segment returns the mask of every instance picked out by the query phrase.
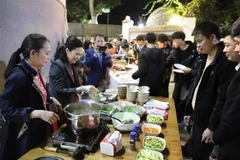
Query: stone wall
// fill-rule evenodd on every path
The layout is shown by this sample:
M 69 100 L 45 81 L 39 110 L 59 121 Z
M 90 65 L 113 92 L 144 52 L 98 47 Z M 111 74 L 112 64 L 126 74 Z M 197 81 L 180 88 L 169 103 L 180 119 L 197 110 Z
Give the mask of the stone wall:
M 116 38 L 120 35 L 122 30 L 122 26 L 120 25 L 108 25 L 108 30 L 106 24 L 90 24 L 72 23 L 68 23 L 68 35 L 74 35 L 80 37 L 86 38 L 87 39 L 91 39 L 97 34 L 102 34 L 106 36 L 107 34 L 109 38 Z M 105 33 L 109 32 L 108 33 L 108 34 Z

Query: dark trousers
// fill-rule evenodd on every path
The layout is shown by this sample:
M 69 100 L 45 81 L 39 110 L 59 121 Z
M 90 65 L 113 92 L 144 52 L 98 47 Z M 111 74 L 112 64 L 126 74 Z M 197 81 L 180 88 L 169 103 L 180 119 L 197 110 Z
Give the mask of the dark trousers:
M 219 151 L 217 160 L 235 160 L 230 158 L 229 158 L 223 155 L 222 155 Z M 240 157 L 239 156 L 239 158 L 240 158 Z
M 201 142 L 202 136 L 203 131 L 207 128 L 196 125 L 193 124 L 192 135 L 184 147 L 186 151 L 187 150 L 191 153 L 192 157 L 193 160 L 209 160 L 209 157 L 213 149 L 214 144 L 206 144 L 205 142 Z
M 160 85 L 162 85 L 160 93 L 160 96 L 165 97 L 167 97 L 168 99 L 169 95 L 169 85 L 171 74 L 171 69 L 167 68 L 166 68 L 164 72 L 163 79 L 162 80 L 162 84 Z

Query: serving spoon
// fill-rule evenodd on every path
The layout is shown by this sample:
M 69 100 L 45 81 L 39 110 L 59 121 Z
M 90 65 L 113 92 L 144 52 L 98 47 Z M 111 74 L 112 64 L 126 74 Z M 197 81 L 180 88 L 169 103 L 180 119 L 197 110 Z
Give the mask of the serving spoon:
M 101 115 L 109 117 L 119 121 L 120 123 L 125 124 L 132 124 L 135 122 L 131 119 L 129 119 L 121 120 L 117 118 L 107 114 L 103 112 L 101 112 Z

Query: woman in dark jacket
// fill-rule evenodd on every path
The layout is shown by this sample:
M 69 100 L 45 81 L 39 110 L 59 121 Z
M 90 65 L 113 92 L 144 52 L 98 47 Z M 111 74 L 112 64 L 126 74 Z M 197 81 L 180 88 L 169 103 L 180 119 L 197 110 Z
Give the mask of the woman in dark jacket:
M 64 107 L 69 104 L 73 102 L 78 102 L 79 100 L 79 96 L 80 96 L 82 92 L 86 92 L 95 93 L 99 91 L 92 85 L 82 86 L 80 84 L 80 77 L 74 65 L 79 59 L 82 45 L 82 43 L 77 37 L 73 36 L 69 36 L 66 41 L 66 42 L 63 46 L 59 48 L 55 54 L 54 60 L 55 60 L 51 65 L 49 74 L 50 86 L 50 92 L 62 105 Z M 64 115 L 62 115 L 60 125 L 64 124 L 65 120 Z
M 59 120 L 59 116 L 55 113 L 51 111 L 48 111 L 48 104 L 52 102 L 60 106 L 60 105 L 55 98 L 49 96 L 46 86 L 45 80 L 41 73 L 40 69 L 46 64 L 49 58 L 50 50 L 50 45 L 48 40 L 43 36 L 39 34 L 29 34 L 24 40 L 21 46 L 11 57 L 4 75 L 5 79 L 6 79 L 4 91 L 0 96 L 0 106 L 1 116 L 3 120 L 1 144 L 0 160 L 16 160 L 31 149 L 46 141 L 50 133 L 50 124 L 52 124 Z
M 156 37 L 154 33 L 147 33 L 146 38 L 149 44 L 148 44 L 147 48 L 142 49 L 139 56 L 138 70 L 134 73 L 133 72 L 132 78 L 135 79 L 140 78 L 139 85 L 140 86 L 146 86 L 150 87 L 150 95 L 153 96 L 159 96 L 162 85 L 161 84 L 165 67 L 165 56 L 162 49 L 155 48 Z

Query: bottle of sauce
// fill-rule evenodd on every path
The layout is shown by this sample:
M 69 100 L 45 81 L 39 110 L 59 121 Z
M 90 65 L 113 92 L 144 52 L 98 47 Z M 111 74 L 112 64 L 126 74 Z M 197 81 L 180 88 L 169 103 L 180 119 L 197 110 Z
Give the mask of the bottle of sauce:
M 136 144 L 135 146 L 136 137 L 137 133 L 135 131 L 131 131 L 133 132 L 130 132 L 130 150 L 132 150 L 132 151 L 136 150 Z
M 140 124 L 135 124 L 134 126 L 134 130 L 136 133 L 136 141 L 140 141 L 139 137 L 140 129 Z

